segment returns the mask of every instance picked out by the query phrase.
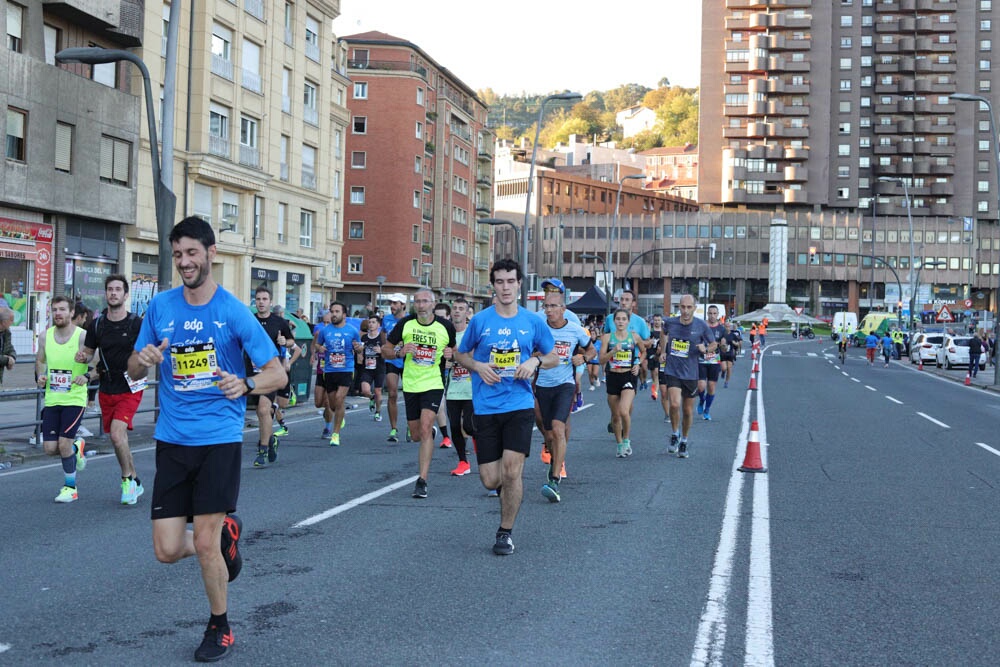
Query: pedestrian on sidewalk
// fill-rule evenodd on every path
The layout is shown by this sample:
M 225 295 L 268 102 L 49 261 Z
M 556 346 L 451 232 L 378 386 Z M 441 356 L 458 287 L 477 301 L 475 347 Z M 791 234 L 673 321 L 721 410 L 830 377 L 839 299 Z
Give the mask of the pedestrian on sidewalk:
M 976 378 L 980 366 L 981 356 L 983 352 L 984 344 L 983 338 L 984 332 L 979 331 L 975 333 L 969 340 L 969 360 L 968 375 L 972 378 Z
M 0 384 L 2 384 L 4 370 L 13 370 L 16 360 L 16 351 L 13 346 L 10 330 L 14 318 L 14 314 L 12 310 L 6 307 L 0 307 Z

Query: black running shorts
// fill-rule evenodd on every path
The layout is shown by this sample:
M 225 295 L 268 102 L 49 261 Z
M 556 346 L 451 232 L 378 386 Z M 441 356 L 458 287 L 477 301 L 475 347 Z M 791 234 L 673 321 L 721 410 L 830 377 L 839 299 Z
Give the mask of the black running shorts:
M 74 439 L 81 423 L 85 408 L 81 406 L 49 406 L 43 408 L 41 429 L 43 442 L 55 442 L 60 438 Z
M 444 393 L 444 389 L 435 389 L 416 393 L 409 393 L 404 390 L 404 401 L 407 421 L 418 421 L 421 417 L 422 410 L 428 410 L 437 413 L 440 407 Z
M 349 389 L 353 384 L 353 372 L 349 371 L 347 372 L 325 372 L 323 378 L 323 385 L 327 393 L 335 393 L 341 387 L 345 387 Z
M 535 386 L 535 395 L 543 426 L 547 430 L 552 430 L 552 421 L 568 422 L 572 407 L 576 397 L 576 388 L 575 384 L 564 383 L 554 387 Z
M 629 371 L 627 372 L 607 372 L 605 375 L 607 394 L 611 396 L 620 396 L 623 391 L 627 390 L 635 392 L 638 382 L 638 378 Z
M 186 517 L 189 522 L 199 515 L 230 513 L 236 510 L 240 487 L 242 442 L 197 446 L 186 446 L 169 443 L 158 440 L 156 444 L 156 468 L 151 506 L 151 519 Z
M 508 412 L 482 415 L 478 414 L 474 415 L 476 433 L 477 463 L 482 465 L 501 460 L 504 450 L 517 452 L 527 457 L 530 453 L 531 438 L 534 425 L 534 409 L 530 408 Z
M 680 388 L 684 398 L 691 399 L 698 395 L 698 380 L 686 380 L 667 375 L 665 385 L 668 388 Z M 661 380 L 664 376 L 661 373 Z
M 719 364 L 699 364 L 699 380 L 704 380 L 712 382 L 717 382 L 719 377 L 721 368 Z

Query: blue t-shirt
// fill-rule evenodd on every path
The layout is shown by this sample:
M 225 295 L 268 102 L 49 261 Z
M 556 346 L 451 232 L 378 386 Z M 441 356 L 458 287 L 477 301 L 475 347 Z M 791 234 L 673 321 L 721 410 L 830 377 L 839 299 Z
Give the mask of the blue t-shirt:
M 595 358 L 588 362 L 588 363 L 600 366 L 599 354 L 600 355 L 602 343 L 602 339 L 599 337 L 595 340 L 591 341 L 594 347 L 598 354 Z
M 390 312 L 383 316 L 381 323 L 382 331 L 388 335 L 395 327 L 399 320 L 397 317 Z M 400 369 L 403 368 L 404 359 L 395 359 L 386 359 L 385 363 Z
M 245 378 L 244 351 L 256 367 L 262 367 L 277 355 L 275 345 L 250 311 L 233 295 L 219 286 L 208 304 L 197 306 L 188 304 L 183 295 L 183 286 L 156 295 L 149 304 L 134 349 L 138 351 L 148 344 L 157 345 L 167 338 L 170 345 L 159 368 L 161 413 L 155 427 L 154 438 L 177 445 L 196 446 L 241 442 L 246 399 L 227 400 L 217 386 L 219 369 Z
M 866 349 L 873 349 L 878 346 L 879 338 L 873 333 L 871 333 L 866 336 Z
M 470 321 L 459 347 L 459 352 L 471 352 L 476 361 L 490 364 L 501 377 L 501 381 L 493 385 L 486 384 L 476 372 L 472 372 L 473 406 L 475 414 L 496 414 L 534 408 L 534 397 L 530 380 L 519 380 L 514 378 L 515 369 L 536 351 L 546 355 L 554 349 L 554 341 L 551 333 L 544 322 L 525 308 L 519 306 L 516 315 L 509 318 L 501 317 L 492 306 L 478 313 Z
M 581 325 L 568 321 L 561 328 L 553 328 L 546 320 L 545 325 L 553 336 L 554 348 L 560 359 L 559 365 L 550 369 L 543 369 L 538 372 L 536 384 L 543 387 L 553 387 L 563 384 L 575 384 L 575 368 L 572 364 L 571 358 L 578 348 L 586 348 L 591 342 L 590 335 Z
M 348 372 L 353 373 L 355 365 L 355 359 L 353 343 L 361 341 L 359 330 L 346 322 L 339 327 L 332 324 L 325 327 L 320 333 L 318 341 L 326 350 L 324 361 L 324 373 L 341 373 Z
M 633 312 L 630 316 L 630 321 L 628 326 L 628 330 L 638 334 L 643 341 L 650 339 L 651 335 L 648 325 L 643 318 Z M 613 318 L 614 312 L 612 312 L 611 317 L 605 319 L 604 333 L 612 333 L 615 329 Z
M 891 336 L 886 334 L 881 341 L 883 347 L 884 353 L 888 354 L 892 350 L 894 349 L 894 345 Z

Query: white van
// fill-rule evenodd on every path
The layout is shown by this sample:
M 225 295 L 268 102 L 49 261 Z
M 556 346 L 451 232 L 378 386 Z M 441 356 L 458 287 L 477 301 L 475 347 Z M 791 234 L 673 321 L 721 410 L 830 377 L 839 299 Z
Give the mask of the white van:
M 704 320 L 707 320 L 708 307 L 715 306 L 718 310 L 719 321 L 724 321 L 727 314 L 727 309 L 724 304 L 712 303 L 698 303 L 696 307 L 694 315 Z
M 853 335 L 857 330 L 858 326 L 858 317 L 856 313 L 848 312 L 838 312 L 833 315 L 831 337 L 833 341 L 839 340 L 840 334 L 845 333 L 849 336 Z

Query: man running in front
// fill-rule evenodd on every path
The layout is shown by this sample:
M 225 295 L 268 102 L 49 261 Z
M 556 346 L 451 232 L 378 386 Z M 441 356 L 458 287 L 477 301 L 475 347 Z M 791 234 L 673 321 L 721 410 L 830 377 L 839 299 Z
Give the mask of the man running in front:
M 44 452 L 48 455 L 61 457 L 64 476 L 64 485 L 54 500 L 58 503 L 70 503 L 78 499 L 76 472 L 85 469 L 84 441 L 75 437 L 87 404 L 88 366 L 76 360 L 84 348 L 85 332 L 73 323 L 71 302 L 66 296 L 56 296 L 49 302 L 53 324 L 40 339 L 35 361 L 36 385 L 45 390 L 41 429 Z
M 324 355 L 324 386 L 329 408 L 333 417 L 332 430 L 329 441 L 330 446 L 341 446 L 340 432 L 345 422 L 344 416 L 345 412 L 344 402 L 348 392 L 352 386 L 355 362 L 355 354 L 363 349 L 359 330 L 346 322 L 347 306 L 341 302 L 333 302 L 330 306 L 331 323 L 319 331 L 317 350 Z
M 477 438 L 477 462 L 481 481 L 488 490 L 500 490 L 501 518 L 493 549 L 496 555 L 513 555 L 512 531 L 523 497 L 522 477 L 524 462 L 529 453 L 534 419 L 534 399 L 530 381 L 539 368 L 552 368 L 559 363 L 551 333 L 540 318 L 516 304 L 523 276 L 518 262 L 508 258 L 495 261 L 490 270 L 490 279 L 495 295 L 495 304 L 472 317 L 455 358 L 473 374 L 473 403 L 476 416 Z M 542 356 L 532 356 L 538 351 Z
M 259 395 L 273 392 L 288 381 L 271 341 L 245 305 L 215 282 L 211 265 L 217 254 L 214 231 L 202 218 L 191 216 L 175 225 L 169 236 L 175 266 L 184 285 L 159 293 L 151 300 L 127 368 L 131 379 L 145 379 L 149 369 L 158 366 L 160 414 L 155 426 L 156 464 L 151 513 L 154 553 L 160 562 L 171 563 L 197 555 L 211 614 L 202 642 L 194 654 L 195 661 L 219 661 L 229 653 L 235 641 L 227 618 L 227 584 L 238 575 L 243 565 L 238 545 L 243 523 L 234 515 L 239 494 L 243 429 L 247 393 Z M 244 377 L 244 352 L 262 372 L 252 378 Z M 193 531 L 186 527 L 193 521 Z
M 419 474 L 412 494 L 414 498 L 427 498 L 427 483 L 434 445 L 433 427 L 444 395 L 443 371 L 445 360 L 451 358 L 455 344 L 455 329 L 451 322 L 434 314 L 434 293 L 426 287 L 417 290 L 414 296 L 415 315 L 408 316 L 399 321 L 387 337 L 382 354 L 388 359 L 403 359 L 404 404 L 411 436 L 419 442 L 418 462 Z
M 694 317 L 696 303 L 692 294 L 684 294 L 679 301 L 680 316 L 666 318 L 664 322 L 664 331 L 660 341 L 660 357 L 663 364 L 662 372 L 665 376 L 670 408 L 671 433 L 668 449 L 670 453 L 677 452 L 679 458 L 688 458 L 688 436 L 694 412 L 694 399 L 697 395 L 699 372 L 698 366 L 699 355 L 715 351 L 716 345 L 713 335 L 705 321 Z
M 134 505 L 145 491 L 136 472 L 128 440 L 128 431 L 133 429 L 133 419 L 141 403 L 146 380 L 132 381 L 127 372 L 128 361 L 138 337 L 142 319 L 126 309 L 130 286 L 124 275 L 114 274 L 105 278 L 105 295 L 107 308 L 88 328 L 84 347 L 77 360 L 88 364 L 96 352 L 95 364 L 100 381 L 98 393 L 103 430 L 108 432 L 121 470 L 121 504 Z

